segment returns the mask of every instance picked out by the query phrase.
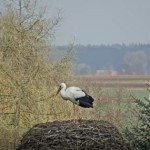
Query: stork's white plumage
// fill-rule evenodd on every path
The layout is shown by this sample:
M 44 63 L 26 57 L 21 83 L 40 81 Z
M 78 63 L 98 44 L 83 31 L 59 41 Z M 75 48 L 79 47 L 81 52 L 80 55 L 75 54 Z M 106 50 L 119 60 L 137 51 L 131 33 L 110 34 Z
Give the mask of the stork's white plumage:
M 88 108 L 93 108 L 93 103 L 94 99 L 84 91 L 81 89 L 77 87 L 71 86 L 73 87 L 69 87 L 67 88 L 65 83 L 61 83 L 59 89 L 58 88 L 57 94 L 58 94 L 60 90 L 61 97 L 65 100 L 69 100 L 73 103 L 74 109 L 74 118 L 74 122 L 77 122 L 78 121 L 78 108 L 76 111 L 75 106 L 75 104 L 81 107 Z M 75 117 L 75 113 L 76 115 L 75 111 L 76 113 L 77 111 L 77 120 Z

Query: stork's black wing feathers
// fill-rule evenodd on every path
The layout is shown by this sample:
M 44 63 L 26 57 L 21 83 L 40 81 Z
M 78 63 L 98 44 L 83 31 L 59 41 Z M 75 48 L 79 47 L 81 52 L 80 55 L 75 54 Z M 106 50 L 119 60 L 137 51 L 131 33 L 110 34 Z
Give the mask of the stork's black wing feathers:
M 94 99 L 89 95 L 84 95 L 86 96 L 75 99 L 79 102 L 79 106 L 86 108 L 93 108 L 93 103 Z
M 89 95 L 88 95 L 90 100 L 92 101 L 90 102 L 94 102 L 94 99 Z

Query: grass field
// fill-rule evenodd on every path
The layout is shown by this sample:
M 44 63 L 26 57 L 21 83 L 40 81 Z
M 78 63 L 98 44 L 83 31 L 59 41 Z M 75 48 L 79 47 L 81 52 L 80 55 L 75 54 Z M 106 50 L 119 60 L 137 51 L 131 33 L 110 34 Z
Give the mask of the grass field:
M 147 84 L 150 80 L 150 76 L 146 75 L 148 76 L 142 75 L 121 75 L 111 76 L 105 75 L 107 76 L 79 76 L 76 78 L 80 81 L 87 82 L 87 80 L 89 84 L 94 84 L 95 86 L 111 88 L 118 87 L 116 88 L 120 87 L 134 89 L 142 89 L 147 88 Z
M 77 79 L 80 84 L 80 86 L 84 88 L 94 96 L 96 102 L 94 112 L 94 116 L 91 117 L 98 119 L 101 119 L 109 121 L 113 123 L 119 128 L 122 130 L 126 126 L 130 126 L 131 121 L 132 122 L 136 123 L 136 119 L 134 115 L 135 115 L 136 111 L 135 105 L 131 96 L 131 95 L 142 100 L 144 97 L 149 98 L 150 93 L 147 89 L 149 88 L 148 84 L 150 80 L 150 76 L 143 76 L 133 75 L 135 76 L 127 75 L 120 75 L 118 76 L 101 76 L 97 77 L 89 76 L 78 76 Z
M 129 92 L 127 93 L 130 94 L 135 95 L 135 96 L 143 99 L 143 97 L 149 97 L 149 91 L 147 91 L 148 85 L 150 80 L 150 76 L 138 75 L 119 75 L 115 76 L 79 76 L 78 75 L 77 80 L 82 83 L 87 83 L 88 85 L 89 86 L 96 87 L 100 89 L 106 89 L 110 91 L 111 93 L 112 89 L 118 89 L 120 88 L 125 90 Z

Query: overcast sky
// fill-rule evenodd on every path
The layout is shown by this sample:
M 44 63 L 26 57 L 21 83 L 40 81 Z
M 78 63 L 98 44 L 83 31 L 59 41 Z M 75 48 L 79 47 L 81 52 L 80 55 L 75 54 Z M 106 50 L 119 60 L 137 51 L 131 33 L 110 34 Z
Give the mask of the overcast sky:
M 67 44 L 75 39 L 75 43 L 88 44 L 105 44 L 124 43 L 128 44 L 133 43 L 150 43 L 150 0 L 47 0 L 48 5 L 46 6 L 54 11 L 61 9 L 62 13 L 63 19 L 57 31 L 56 38 L 56 42 L 58 45 Z
M 48 15 L 55 14 L 60 8 L 63 19 L 58 27 L 56 31 L 56 38 L 55 43 L 58 45 L 70 44 L 68 43 L 75 41 L 75 43 L 85 44 L 107 44 L 124 43 L 128 44 L 133 43 L 150 43 L 150 0 L 43 0 L 42 3 L 47 3 Z

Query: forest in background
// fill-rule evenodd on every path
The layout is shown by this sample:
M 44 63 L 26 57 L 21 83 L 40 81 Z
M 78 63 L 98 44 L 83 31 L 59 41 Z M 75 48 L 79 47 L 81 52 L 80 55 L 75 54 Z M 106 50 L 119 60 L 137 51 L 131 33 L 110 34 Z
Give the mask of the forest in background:
M 117 72 L 119 74 L 140 75 L 146 75 L 150 74 L 150 44 L 132 44 L 128 45 L 124 44 L 102 45 L 90 45 L 90 44 L 85 46 L 81 44 L 75 46 L 75 51 L 74 60 L 75 68 L 74 70 L 75 74 L 80 75 L 87 75 L 91 74 L 94 75 L 99 70 L 113 70 Z M 60 53 L 60 51 L 66 50 L 67 46 L 56 46 L 59 51 L 58 53 Z

